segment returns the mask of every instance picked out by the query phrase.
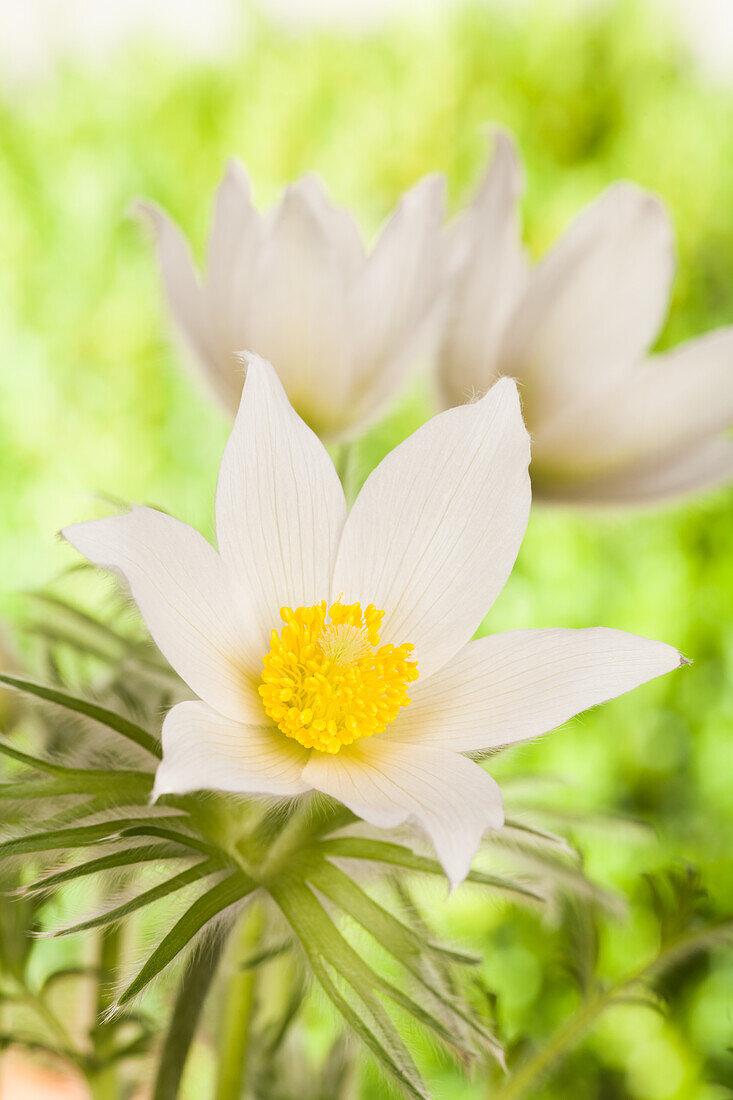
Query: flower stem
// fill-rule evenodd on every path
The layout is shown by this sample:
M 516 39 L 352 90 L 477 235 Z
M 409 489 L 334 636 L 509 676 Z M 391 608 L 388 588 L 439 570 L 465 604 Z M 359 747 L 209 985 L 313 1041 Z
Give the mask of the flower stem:
M 115 1063 L 104 1064 L 113 1046 L 113 1037 L 109 1029 L 103 1022 L 111 1003 L 111 990 L 117 977 L 122 941 L 122 930 L 120 926 L 112 924 L 104 928 L 100 934 L 96 1012 L 97 1025 L 94 1031 L 95 1060 L 100 1066 L 99 1070 L 91 1075 L 89 1083 L 94 1100 L 120 1100 L 120 1089 L 118 1068 Z
M 88 1082 L 92 1100 L 118 1100 L 119 1096 L 115 1067 L 108 1067 L 95 1074 L 90 1078 Z
M 242 964 L 251 956 L 259 941 L 263 924 L 263 906 L 256 903 L 248 907 L 241 920 L 232 960 L 234 970 L 229 979 L 224 1002 L 218 1063 L 218 1077 L 214 1100 L 238 1100 L 243 1095 L 246 1082 L 252 1018 L 256 988 L 256 969 L 245 969 Z
M 159 1059 L 152 1100 L 177 1100 L 180 1084 L 189 1050 L 207 994 L 215 974 L 225 942 L 225 936 L 218 935 L 207 940 L 204 945 L 191 956 L 180 984 Z
M 644 989 L 644 983 L 664 972 L 679 962 L 720 943 L 729 943 L 733 932 L 733 918 L 725 918 L 684 933 L 667 943 L 652 960 L 628 974 L 611 987 L 599 990 L 589 997 L 555 1034 L 549 1042 L 516 1068 L 501 1088 L 491 1090 L 492 1100 L 518 1100 L 536 1095 L 540 1083 L 573 1046 L 591 1029 L 601 1015 L 610 1007 L 624 1003 L 624 999 Z

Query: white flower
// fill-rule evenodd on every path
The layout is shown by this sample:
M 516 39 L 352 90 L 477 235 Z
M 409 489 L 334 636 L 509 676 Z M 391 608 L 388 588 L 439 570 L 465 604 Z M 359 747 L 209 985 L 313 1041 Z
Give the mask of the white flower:
M 588 503 L 646 503 L 711 487 L 733 477 L 733 440 L 724 434 L 733 424 L 733 327 L 721 329 L 650 358 L 647 354 L 663 323 L 675 267 L 673 233 L 666 210 L 657 199 L 630 183 L 616 183 L 582 211 L 557 244 L 536 267 L 530 268 L 521 247 L 518 208 L 522 174 L 508 136 L 498 133 L 494 157 L 472 204 L 449 229 L 449 247 L 456 276 L 440 360 L 441 385 L 447 404 L 457 404 L 486 389 L 502 374 L 520 381 L 524 414 L 532 437 L 532 473 L 535 495 Z
M 222 461 L 216 499 L 218 554 L 198 532 L 165 514 L 148 508 L 68 527 L 63 535 L 92 562 L 123 574 L 158 646 L 199 699 L 174 705 L 163 722 L 163 759 L 156 776 L 155 795 L 205 789 L 292 797 L 314 789 L 332 796 L 373 826 L 392 828 L 412 817 L 427 833 L 453 885 L 465 878 L 483 832 L 503 825 L 502 802 L 497 785 L 480 764 L 464 755 L 535 737 L 587 708 L 680 665 L 679 653 L 667 645 L 614 630 L 523 630 L 470 640 L 513 568 L 530 507 L 529 446 L 514 382 L 502 379 L 479 402 L 442 412 L 395 449 L 369 477 L 349 515 L 335 469 L 323 445 L 292 409 L 271 365 L 251 356 L 239 411 Z
M 332 204 L 318 179 L 308 175 L 286 189 L 278 206 L 262 216 L 253 206 L 247 177 L 240 165 L 232 161 L 219 188 L 214 206 L 206 281 L 200 285 L 187 244 L 176 225 L 154 204 L 138 203 L 137 209 L 148 216 L 156 234 L 161 272 L 172 316 L 195 362 L 218 399 L 233 417 L 239 404 L 244 374 L 236 353 L 246 346 L 273 362 L 293 406 L 318 434 L 332 438 L 348 435 L 376 416 L 399 388 L 410 366 L 433 331 L 441 288 L 440 245 L 444 185 L 441 176 L 427 177 L 405 194 L 368 254 L 350 214 Z

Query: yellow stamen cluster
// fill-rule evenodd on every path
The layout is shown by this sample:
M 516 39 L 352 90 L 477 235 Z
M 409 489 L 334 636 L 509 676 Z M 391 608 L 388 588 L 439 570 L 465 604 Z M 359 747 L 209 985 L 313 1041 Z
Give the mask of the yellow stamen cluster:
M 323 601 L 316 606 L 280 609 L 284 625 L 279 633 L 272 629 L 270 650 L 263 658 L 264 669 L 259 690 L 267 714 L 281 731 L 307 748 L 334 753 L 357 739 L 381 733 L 411 701 L 405 690 L 418 676 L 417 663 L 409 657 L 415 647 L 410 644 L 379 646 L 379 631 L 384 613 L 371 604 L 362 611 L 361 604 L 342 605 L 339 601 L 329 606 Z

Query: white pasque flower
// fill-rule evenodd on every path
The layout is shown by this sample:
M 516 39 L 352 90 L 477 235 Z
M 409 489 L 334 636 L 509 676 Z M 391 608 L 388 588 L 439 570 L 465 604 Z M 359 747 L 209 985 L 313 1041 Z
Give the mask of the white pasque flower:
M 404 195 L 368 254 L 351 214 L 333 204 L 317 177 L 306 176 L 286 189 L 277 207 L 262 215 L 254 208 L 244 168 L 232 161 L 217 191 L 208 250 L 206 281 L 200 282 L 186 242 L 177 226 L 155 204 L 139 202 L 136 209 L 151 221 L 156 237 L 162 278 L 173 320 L 197 366 L 224 409 L 236 415 L 245 374 L 237 352 L 248 347 L 272 362 L 295 409 L 319 435 L 331 438 L 346 436 L 376 417 L 404 380 L 407 371 L 433 333 L 442 286 L 440 255 L 445 183 L 440 175 L 426 177 Z
M 518 207 L 523 175 L 509 137 L 499 132 L 492 161 L 472 203 L 447 231 L 454 278 L 440 358 L 441 389 L 447 404 L 457 404 L 487 389 L 502 374 L 520 382 L 524 415 L 532 437 L 532 476 L 535 495 L 583 503 L 646 503 L 705 489 L 733 478 L 733 440 L 724 433 L 733 425 L 733 327 L 719 329 L 659 355 L 647 356 L 665 317 L 675 266 L 673 231 L 663 204 L 630 182 L 613 184 L 580 213 L 556 245 L 532 268 L 523 253 Z
M 426 831 L 453 885 L 464 879 L 484 831 L 502 827 L 502 799 L 497 785 L 480 764 L 464 755 L 538 736 L 577 713 L 680 665 L 675 648 L 616 630 L 521 630 L 470 640 L 513 568 L 530 507 L 529 446 L 514 382 L 501 379 L 481 401 L 440 413 L 389 454 L 369 477 L 349 515 L 337 473 L 323 445 L 293 410 L 271 365 L 251 356 L 241 403 L 221 464 L 216 499 L 217 552 L 198 532 L 166 514 L 138 506 L 126 515 L 76 524 L 63 535 L 92 562 L 123 574 L 160 650 L 199 698 L 174 705 L 162 724 L 163 757 L 155 780 L 155 794 L 207 789 L 290 797 L 314 790 L 334 797 L 371 825 L 392 828 L 412 818 Z

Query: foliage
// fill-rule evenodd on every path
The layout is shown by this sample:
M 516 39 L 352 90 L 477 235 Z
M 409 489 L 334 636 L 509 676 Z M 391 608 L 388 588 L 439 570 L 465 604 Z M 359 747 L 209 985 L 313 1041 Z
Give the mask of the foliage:
M 387 29 L 361 39 L 314 33 L 291 37 L 257 20 L 224 60 L 194 63 L 139 46 L 100 69 L 72 67 L 0 102 L 0 197 L 6 262 L 0 271 L 4 363 L 0 376 L 0 556 L 3 609 L 22 618 L 29 679 L 106 710 L 154 739 L 161 710 L 181 693 L 138 628 L 102 590 L 91 614 L 79 609 L 78 594 L 93 584 L 87 571 L 64 580 L 65 599 L 46 593 L 31 606 L 7 595 L 57 571 L 64 558 L 48 533 L 80 515 L 79 486 L 157 503 L 203 527 L 226 428 L 181 372 L 165 327 L 149 245 L 123 214 L 131 197 L 143 192 L 166 204 L 202 246 L 209 199 L 227 156 L 236 153 L 248 164 L 263 203 L 299 172 L 316 168 L 372 230 L 403 187 L 425 171 L 446 170 L 454 202 L 466 194 L 484 159 L 483 123 L 496 119 L 514 130 L 528 165 L 527 228 L 532 251 L 541 252 L 579 205 L 619 174 L 662 193 L 679 230 L 680 270 L 664 345 L 731 319 L 733 104 L 729 93 L 698 80 L 676 37 L 641 7 L 622 3 L 574 18 L 555 4 L 521 16 L 479 4 L 458 9 L 435 22 Z M 412 1074 L 391 1028 L 407 1033 L 412 1055 L 445 1096 L 470 1096 L 455 1062 L 404 1026 L 404 1007 L 386 1021 L 383 992 L 413 972 L 382 956 L 373 960 L 383 980 L 367 990 L 364 968 L 350 971 L 352 945 L 368 967 L 355 915 L 372 902 L 394 920 L 427 912 L 432 936 L 487 957 L 481 967 L 457 965 L 462 992 L 503 1040 L 510 1065 L 519 1064 L 583 1011 L 568 993 L 568 961 L 593 1006 L 610 990 L 657 955 L 659 879 L 640 892 L 634 884 L 641 872 L 655 874 L 674 852 L 698 865 L 710 892 L 708 923 L 733 906 L 731 775 L 731 525 L 728 495 L 654 516 L 619 518 L 534 514 L 516 573 L 486 628 L 604 623 L 672 640 L 696 662 L 687 676 L 650 687 L 497 764 L 504 784 L 514 777 L 516 824 L 484 857 L 484 881 L 437 905 L 438 879 L 418 854 L 384 843 L 353 891 L 328 868 L 358 869 L 329 831 L 313 840 L 317 861 L 300 866 L 295 884 L 301 932 L 335 999 L 346 998 L 344 975 L 327 969 L 307 923 L 327 911 L 322 886 L 338 895 L 324 925 L 353 981 L 347 995 L 368 996 L 390 1058 Z M 23 919 L 57 923 L 83 892 L 94 900 L 69 925 L 94 921 L 99 942 L 121 906 L 135 906 L 128 989 L 175 925 L 179 899 L 199 898 L 228 871 L 203 879 L 216 829 L 217 799 L 197 799 L 153 813 L 146 802 L 153 756 L 123 734 L 46 700 L 10 742 L 33 759 L 10 761 L 0 794 L 9 845 L 33 828 L 41 848 Z M 727 955 L 707 950 L 653 979 L 672 1008 L 662 1024 L 646 1007 L 628 1006 L 577 1032 L 536 1092 L 538 1099 L 576 1095 L 696 1100 L 708 1071 L 728 1083 Z M 298 1051 L 321 1050 L 306 1080 L 288 1081 L 289 1046 L 265 1066 L 250 1059 L 251 1087 L 267 1097 L 358 1087 L 344 1078 L 341 1041 L 314 993 L 287 1034 Z M 431 410 L 429 394 L 415 389 L 398 412 L 373 431 L 354 459 L 356 480 Z M 301 959 L 288 952 L 253 968 L 259 980 L 302 987 Z M 66 959 L 35 939 L 27 943 L 28 989 L 39 993 L 33 959 L 46 949 L 49 973 L 64 970 Z M 177 974 L 155 980 L 145 993 L 157 1019 L 188 957 L 181 950 Z M 517 883 L 554 902 L 519 910 L 506 902 Z M 408 897 L 396 897 L 384 870 L 401 866 L 416 873 Z M 629 914 L 621 923 L 610 894 L 587 883 L 598 880 L 633 896 Z M 278 1031 L 253 1008 L 253 1052 Z M 394 947 L 404 962 L 441 970 L 440 952 L 416 962 L 403 941 Z M 432 1031 L 456 1023 L 455 1011 L 430 1005 Z M 382 1098 L 385 1084 L 367 1067 L 360 1093 Z M 600 826 L 587 807 L 625 813 L 628 822 Z M 633 822 L 653 820 L 663 838 L 655 846 Z M 586 853 L 584 866 L 555 837 L 565 834 Z M 264 814 L 262 825 L 288 835 L 283 817 Z M 47 849 L 50 830 L 67 846 L 73 828 L 75 849 Z M 147 858 L 140 886 L 130 870 L 143 849 Z M 570 886 L 574 907 L 560 906 L 558 880 Z M 210 1005 L 203 1016 L 203 1035 L 218 1034 Z M 560 779 L 528 786 L 519 779 L 533 772 Z M 701 919 L 687 893 L 677 915 Z M 572 927 L 587 949 L 569 954 Z M 154 965 L 189 934 L 186 926 Z M 601 918 L 585 899 L 606 902 Z M 109 795 L 109 770 L 120 779 Z

